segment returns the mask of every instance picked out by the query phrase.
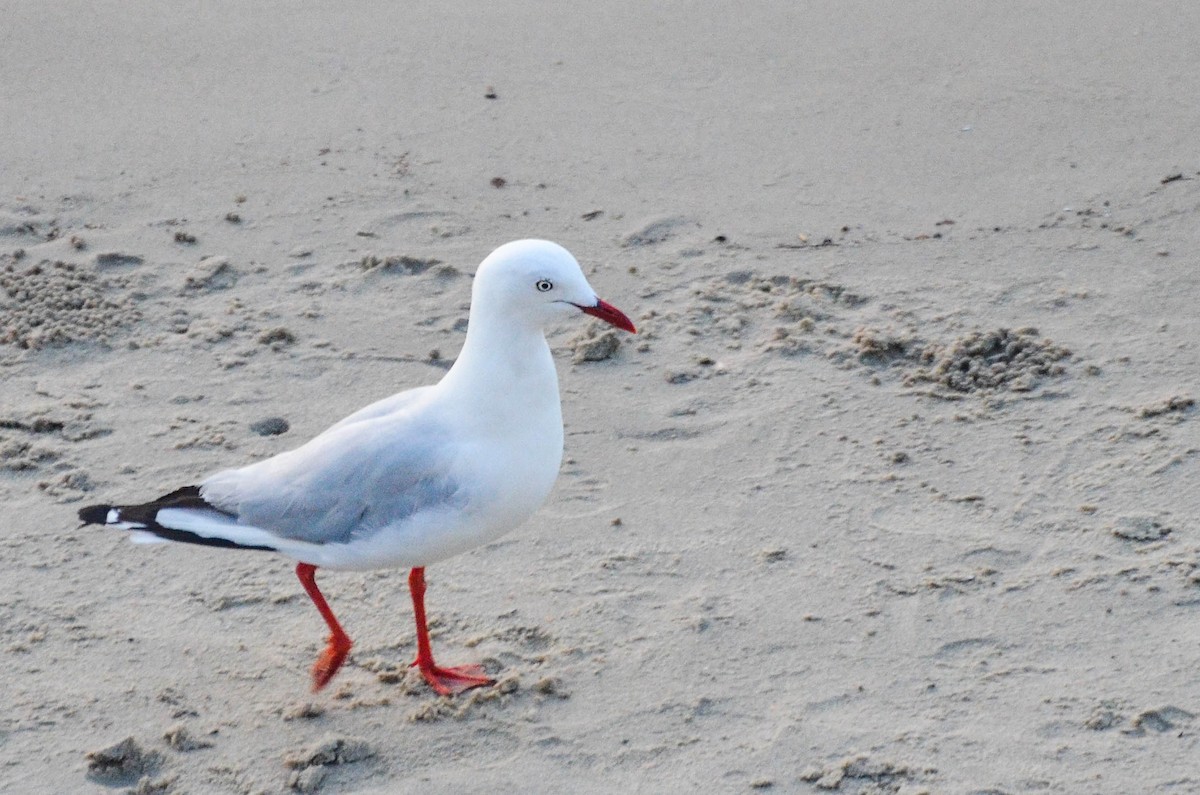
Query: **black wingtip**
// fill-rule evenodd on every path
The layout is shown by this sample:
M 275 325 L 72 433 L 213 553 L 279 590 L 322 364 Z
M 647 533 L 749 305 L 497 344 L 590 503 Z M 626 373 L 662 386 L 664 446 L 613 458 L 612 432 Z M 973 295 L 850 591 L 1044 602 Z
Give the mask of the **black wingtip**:
M 79 510 L 78 515 L 81 521 L 85 524 L 98 524 L 102 525 L 106 523 L 108 514 L 112 507 L 109 505 L 91 505 L 83 508 Z
M 154 501 L 138 505 L 93 505 L 80 509 L 78 513 L 80 520 L 85 524 L 107 525 L 111 510 L 119 511 L 117 521 L 123 528 L 143 531 L 166 540 L 222 548 L 233 548 L 268 551 L 276 551 L 274 547 L 238 543 L 224 538 L 204 536 L 194 532 L 166 526 L 158 522 L 158 512 L 164 508 L 197 509 L 220 513 L 226 513 L 205 501 L 198 486 L 187 486 L 166 494 Z M 225 514 L 235 518 L 233 514 Z

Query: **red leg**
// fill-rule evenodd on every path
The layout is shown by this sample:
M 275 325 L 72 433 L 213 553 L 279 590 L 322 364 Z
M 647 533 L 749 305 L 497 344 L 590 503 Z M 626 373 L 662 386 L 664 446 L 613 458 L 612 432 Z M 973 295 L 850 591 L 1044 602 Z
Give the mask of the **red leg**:
M 424 567 L 411 569 L 409 580 L 410 590 L 413 602 L 417 633 L 418 656 L 412 665 L 418 667 L 425 679 L 436 692 L 442 695 L 453 695 L 472 688 L 494 684 L 494 680 L 484 675 L 484 668 L 480 665 L 474 664 L 448 668 L 443 668 L 436 665 L 433 659 L 426 621 L 424 602 L 425 587 Z
M 318 587 L 315 580 L 316 566 L 301 562 L 296 569 L 297 575 L 310 598 L 331 630 L 327 645 L 312 668 L 313 692 L 320 690 L 333 678 L 345 660 L 353 642 L 343 630 Z

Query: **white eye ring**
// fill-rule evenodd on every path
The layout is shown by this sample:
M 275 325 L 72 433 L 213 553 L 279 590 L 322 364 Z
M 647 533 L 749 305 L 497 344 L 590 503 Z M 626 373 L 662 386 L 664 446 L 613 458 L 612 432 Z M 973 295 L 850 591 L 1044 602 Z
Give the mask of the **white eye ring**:
M 535 285 L 537 290 L 541 292 L 546 292 L 553 289 L 553 283 L 546 279 L 540 279 Z

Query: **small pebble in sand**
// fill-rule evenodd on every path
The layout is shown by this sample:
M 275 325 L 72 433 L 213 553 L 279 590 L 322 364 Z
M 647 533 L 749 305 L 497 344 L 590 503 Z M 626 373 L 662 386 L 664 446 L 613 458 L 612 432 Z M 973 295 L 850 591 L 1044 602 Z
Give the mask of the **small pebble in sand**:
M 118 743 L 86 754 L 88 766 L 87 777 L 100 783 L 113 786 L 131 783 L 144 773 L 156 768 L 161 759 L 157 753 L 145 751 L 132 737 L 128 737 Z
M 100 252 L 95 255 L 94 260 L 95 264 L 100 267 L 116 267 L 141 265 L 144 261 L 141 256 L 119 252 Z
M 490 181 L 490 183 L 493 187 L 498 189 L 506 186 L 507 182 L 505 178 L 497 176 L 498 177 L 493 177 Z
M 283 327 L 278 327 L 262 331 L 256 340 L 261 344 L 268 345 L 277 349 L 286 346 L 294 344 L 297 340 L 296 336 L 289 330 Z
M 577 364 L 607 360 L 615 354 L 621 345 L 621 340 L 614 332 L 608 331 L 596 332 L 594 328 L 589 327 L 587 331 L 571 340 L 571 344 L 574 350 L 573 362 Z
M 532 689 L 536 693 L 561 699 L 567 699 L 571 695 L 565 690 L 561 681 L 554 677 L 544 677 L 534 684 Z
M 225 215 L 224 219 L 228 222 L 235 224 L 240 224 L 242 220 L 241 216 L 235 212 L 230 212 Z
M 176 231 L 173 236 L 175 242 L 188 245 L 197 243 L 197 238 L 193 235 L 184 231 Z
M 290 426 L 286 419 L 279 417 L 270 417 L 258 420 L 250 424 L 250 430 L 256 434 L 262 436 L 272 436 L 284 434 L 289 430 Z
M 309 720 L 317 718 L 325 714 L 325 706 L 311 702 L 303 702 L 286 710 L 282 715 L 283 720 L 289 722 L 295 720 Z

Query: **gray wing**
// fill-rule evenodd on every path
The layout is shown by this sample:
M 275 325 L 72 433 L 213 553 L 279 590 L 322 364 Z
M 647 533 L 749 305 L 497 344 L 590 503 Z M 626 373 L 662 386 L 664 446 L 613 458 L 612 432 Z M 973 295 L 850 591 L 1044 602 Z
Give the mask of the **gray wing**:
M 399 411 L 416 403 L 430 392 L 433 386 L 423 386 L 404 391 L 379 400 L 358 410 L 336 423 L 320 435 L 324 435 L 365 420 L 376 419 Z
M 335 426 L 300 448 L 243 468 L 216 473 L 201 484 L 201 493 L 212 505 L 237 515 L 239 524 L 259 527 L 286 538 L 313 543 L 346 543 L 369 536 L 383 527 L 402 521 L 424 510 L 459 507 L 466 503 L 466 494 L 451 473 L 446 437 L 435 427 L 416 422 L 410 416 L 387 416 Z

